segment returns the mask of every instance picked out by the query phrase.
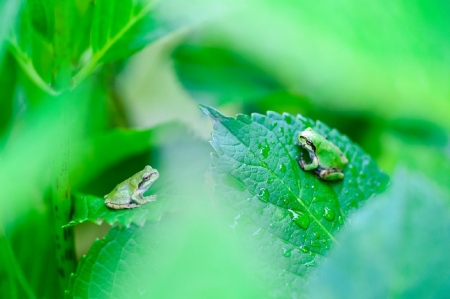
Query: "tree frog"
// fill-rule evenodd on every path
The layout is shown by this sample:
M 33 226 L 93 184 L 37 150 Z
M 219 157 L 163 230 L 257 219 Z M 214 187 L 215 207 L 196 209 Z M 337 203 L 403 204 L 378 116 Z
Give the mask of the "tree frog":
M 138 207 L 148 202 L 156 201 L 156 195 L 144 196 L 143 195 L 149 188 L 159 177 L 159 172 L 150 166 L 145 166 L 145 168 L 119 184 L 108 194 L 104 196 L 106 205 L 110 208 L 115 209 L 128 209 Z
M 308 165 L 301 155 L 298 159 L 299 166 L 305 171 L 309 171 L 314 170 L 314 174 L 319 178 L 326 180 L 336 180 L 343 179 L 344 175 L 342 171 L 344 167 L 348 162 L 346 157 L 336 145 L 329 141 L 323 136 L 314 131 L 311 127 L 299 133 L 298 137 L 299 145 L 308 151 L 311 161 Z

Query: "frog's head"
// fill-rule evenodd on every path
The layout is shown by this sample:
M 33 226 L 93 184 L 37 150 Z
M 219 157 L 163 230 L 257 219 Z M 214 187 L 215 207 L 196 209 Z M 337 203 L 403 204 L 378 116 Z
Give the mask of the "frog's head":
M 139 183 L 138 185 L 138 189 L 143 192 L 145 192 L 159 177 L 159 172 L 155 169 L 154 169 L 150 166 L 146 166 L 140 173 L 141 178 Z
M 308 151 L 312 152 L 316 152 L 316 147 L 318 142 L 317 137 L 318 134 L 311 128 L 308 128 L 303 131 L 299 133 L 298 137 L 299 145 L 301 146 Z

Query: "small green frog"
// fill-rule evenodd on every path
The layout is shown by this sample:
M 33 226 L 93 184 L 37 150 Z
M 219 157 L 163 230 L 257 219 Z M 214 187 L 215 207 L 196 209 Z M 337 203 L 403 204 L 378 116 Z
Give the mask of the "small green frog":
M 301 156 L 298 160 L 299 166 L 305 171 L 309 171 L 314 170 L 314 174 L 319 178 L 326 180 L 336 180 L 343 179 L 344 175 L 342 171 L 344 167 L 348 162 L 346 157 L 336 145 L 329 141 L 324 137 L 316 132 L 311 128 L 307 128 L 307 129 L 299 133 L 298 137 L 299 145 L 308 151 L 311 161 L 308 165 Z
M 144 197 L 143 195 L 149 188 L 159 177 L 158 171 L 150 166 L 145 166 L 145 168 L 119 184 L 108 194 L 104 196 L 106 205 L 110 208 L 115 209 L 128 209 L 138 207 L 148 202 L 156 201 L 156 195 Z

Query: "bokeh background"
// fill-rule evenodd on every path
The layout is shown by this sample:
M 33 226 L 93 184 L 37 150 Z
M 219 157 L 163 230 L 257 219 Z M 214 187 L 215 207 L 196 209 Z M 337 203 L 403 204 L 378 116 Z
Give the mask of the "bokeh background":
M 225 267 L 232 260 L 246 260 L 249 256 L 235 253 L 236 244 L 223 227 L 230 224 L 221 207 L 207 213 L 200 207 L 209 200 L 211 179 L 208 175 L 211 123 L 198 108 L 198 104 L 211 105 L 226 115 L 275 112 L 297 114 L 321 121 L 345 134 L 374 158 L 386 173 L 392 174 L 399 168 L 411 170 L 447 193 L 450 185 L 450 101 L 450 5 L 448 1 L 349 1 L 223 1 L 161 1 L 153 3 L 144 1 L 99 1 L 75 0 L 63 7 L 55 1 L 6 1 L 1 1 L 0 22 L 0 95 L 0 224 L 4 262 L 2 289 L 19 296 L 35 292 L 38 298 L 56 296 L 50 280 L 43 282 L 40 274 L 45 267 L 55 269 L 52 229 L 52 209 L 47 200 L 54 181 L 51 169 L 56 155 L 66 147 L 70 149 L 66 158 L 72 193 L 81 192 L 102 196 L 145 163 L 166 171 L 155 190 L 168 197 L 178 198 L 177 205 L 186 211 L 183 234 L 192 234 L 192 238 L 173 237 L 179 242 L 174 248 L 186 247 L 188 252 L 197 252 L 195 245 L 207 239 L 232 253 L 217 261 L 215 244 L 196 257 L 201 260 L 208 256 L 210 267 L 202 273 Z M 220 278 L 219 290 L 235 284 L 249 293 L 224 293 L 224 296 L 260 296 L 265 287 L 246 288 L 255 283 L 251 274 L 233 277 L 241 262 L 235 262 Z M 104 236 L 110 226 L 87 224 L 76 228 L 77 257 L 86 254 L 95 238 Z M 130 7 L 146 7 L 146 17 L 134 22 L 127 13 Z M 192 269 L 199 265 L 181 261 L 178 265 L 166 268 L 169 274 L 183 268 Z M 70 22 L 55 14 L 61 11 L 71 16 Z M 155 293 L 170 298 L 165 287 Z M 213 235 L 207 225 L 220 227 Z M 205 298 L 216 291 L 202 293 Z

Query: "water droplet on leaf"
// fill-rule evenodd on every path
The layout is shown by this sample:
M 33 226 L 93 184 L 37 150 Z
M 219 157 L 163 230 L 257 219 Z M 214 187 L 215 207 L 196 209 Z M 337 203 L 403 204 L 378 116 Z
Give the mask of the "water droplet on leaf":
M 314 247 L 321 247 L 321 242 L 317 240 L 312 240 L 311 242 L 311 246 Z
M 286 257 L 290 257 L 291 255 L 291 251 L 293 251 L 285 248 L 282 248 L 283 252 L 283 256 Z
M 257 196 L 261 201 L 268 202 L 269 196 L 270 195 L 268 190 L 265 188 L 261 188 Z
M 267 146 L 264 146 L 260 147 L 260 154 L 265 158 L 267 158 L 270 151 L 270 148 Z
M 309 216 L 298 211 L 296 211 L 289 209 L 288 211 L 290 212 L 292 219 L 299 227 L 305 230 L 309 227 L 310 221 L 310 220 Z
M 310 251 L 309 247 L 308 247 L 304 245 L 303 245 L 298 248 L 304 253 L 308 253 Z
M 284 164 L 280 164 L 279 167 L 280 171 L 282 172 L 286 172 L 286 166 Z
M 326 220 L 330 221 L 334 220 L 335 216 L 335 212 L 329 208 L 327 207 L 325 207 L 323 216 Z

